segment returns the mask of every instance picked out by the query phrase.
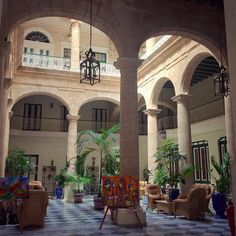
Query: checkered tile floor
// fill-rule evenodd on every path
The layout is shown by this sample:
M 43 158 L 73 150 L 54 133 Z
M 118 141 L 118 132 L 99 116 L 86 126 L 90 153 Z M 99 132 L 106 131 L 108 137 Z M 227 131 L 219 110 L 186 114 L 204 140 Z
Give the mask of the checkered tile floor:
M 182 217 L 177 217 L 175 220 L 173 216 L 169 216 L 165 214 L 147 211 L 147 227 L 139 228 L 132 228 L 122 227 L 111 224 L 108 216 L 101 230 L 99 230 L 100 223 L 103 216 L 103 211 L 95 211 L 93 208 L 93 204 L 91 196 L 86 196 L 83 204 L 75 204 L 65 203 L 61 200 L 50 200 L 47 213 L 45 220 L 45 226 L 42 228 L 32 227 L 24 228 L 23 235 L 39 235 L 73 236 L 77 235 L 81 236 L 85 235 L 89 235 L 93 236 L 98 235 L 114 236 L 118 235 L 135 236 L 143 235 L 150 236 L 171 236 L 184 235 L 225 236 L 230 236 L 229 228 L 226 220 L 218 220 L 211 217 L 206 217 L 203 219 L 196 221 L 189 221 Z M 14 225 L 5 225 L 0 227 L 0 235 L 9 236 L 22 235 L 18 226 Z

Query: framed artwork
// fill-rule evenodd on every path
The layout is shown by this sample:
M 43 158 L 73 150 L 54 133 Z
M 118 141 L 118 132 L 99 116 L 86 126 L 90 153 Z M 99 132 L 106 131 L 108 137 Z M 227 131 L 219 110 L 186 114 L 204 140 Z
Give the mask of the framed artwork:
M 0 177 L 0 200 L 9 200 L 13 198 L 18 198 L 16 199 L 24 198 L 28 198 L 29 196 L 29 181 L 28 177 Z
M 128 207 L 137 205 L 139 200 L 139 181 L 137 176 L 127 176 L 123 177 L 119 176 L 104 176 L 102 179 L 102 195 L 106 206 L 115 207 L 119 208 L 120 207 Z

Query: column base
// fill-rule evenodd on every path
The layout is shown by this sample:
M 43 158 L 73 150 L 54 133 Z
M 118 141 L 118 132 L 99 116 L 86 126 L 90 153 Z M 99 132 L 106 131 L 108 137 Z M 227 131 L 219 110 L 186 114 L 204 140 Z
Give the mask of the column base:
M 72 190 L 72 186 L 68 185 L 69 186 L 65 186 L 64 189 L 64 197 L 63 201 L 71 203 L 74 203 L 74 191 Z
M 140 222 L 140 225 L 139 223 L 134 212 L 131 210 L 125 208 L 123 209 L 118 209 L 116 224 L 121 226 L 134 227 L 147 226 L 146 218 L 146 214 L 141 207 L 138 207 L 135 209 L 139 218 Z

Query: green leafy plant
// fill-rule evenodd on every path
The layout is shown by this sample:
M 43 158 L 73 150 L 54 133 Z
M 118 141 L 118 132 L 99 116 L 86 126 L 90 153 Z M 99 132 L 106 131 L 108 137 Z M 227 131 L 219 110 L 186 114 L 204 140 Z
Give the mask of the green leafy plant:
M 80 132 L 77 143 L 79 160 L 78 164 L 77 169 L 81 171 L 80 173 L 84 172 L 84 163 L 86 158 L 90 153 L 95 152 L 99 153 L 101 164 L 102 169 L 100 172 L 99 182 L 101 187 L 101 180 L 103 175 L 117 175 L 119 172 L 119 156 L 120 156 L 118 148 L 113 148 L 116 141 L 114 134 L 119 131 L 119 126 L 118 124 L 108 129 L 102 129 L 100 134 L 92 130 L 85 130 Z M 99 186 L 99 194 L 101 194 L 101 189 Z M 95 146 L 95 148 L 90 147 L 88 145 Z
M 155 172 L 154 180 L 154 184 L 158 184 L 160 186 L 165 186 L 168 182 L 168 176 L 162 167 L 161 166 L 163 165 L 158 166 L 158 167 Z
M 216 179 L 216 188 L 217 192 L 223 193 L 230 194 L 231 175 L 230 174 L 230 161 L 231 159 L 229 153 L 225 153 L 223 157 L 223 160 L 222 164 L 217 163 L 212 155 L 211 160 L 211 162 L 218 175 L 219 175 L 218 178 L 214 178 Z
M 185 165 L 185 166 L 181 171 L 181 172 L 176 173 L 172 170 L 175 168 L 173 168 L 176 163 L 177 165 L 179 161 L 185 161 L 186 159 L 185 155 L 180 154 L 178 149 L 178 145 L 174 143 L 170 139 L 166 139 L 162 145 L 158 148 L 156 153 L 154 156 L 156 160 L 154 161 L 159 164 L 157 165 L 157 169 L 163 168 L 168 179 L 168 183 L 173 187 L 173 186 L 177 187 L 178 183 L 185 183 L 185 178 L 193 174 L 193 167 L 190 165 Z
M 21 177 L 25 175 L 24 174 L 31 172 L 32 172 L 34 166 L 30 162 L 26 155 L 24 150 L 19 148 L 14 148 L 13 151 L 12 149 L 6 159 L 6 164 L 5 168 L 6 176 L 17 176 Z
M 58 175 L 56 175 L 55 179 L 60 187 L 65 187 L 65 186 L 70 184 L 73 187 L 74 191 L 78 192 L 82 192 L 82 188 L 84 184 L 88 184 L 91 182 L 91 178 L 86 176 L 80 176 L 76 173 L 72 173 L 68 172 L 69 167 L 71 162 L 67 161 L 64 167 L 64 169 L 63 167 Z

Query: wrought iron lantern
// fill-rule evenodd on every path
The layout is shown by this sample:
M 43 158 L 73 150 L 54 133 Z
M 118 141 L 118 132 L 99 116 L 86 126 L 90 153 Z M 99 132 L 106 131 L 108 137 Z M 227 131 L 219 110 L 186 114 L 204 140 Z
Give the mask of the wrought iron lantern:
M 159 134 L 162 139 L 166 139 L 167 135 L 166 131 L 162 125 L 161 131 L 160 129 Z
M 92 85 L 92 86 L 97 83 L 100 82 L 100 62 L 96 59 L 95 58 L 95 54 L 93 51 L 91 46 L 92 42 L 92 0 L 90 2 L 90 43 L 89 50 L 85 52 L 86 59 L 81 62 L 80 65 L 80 83 L 86 83 Z
M 222 51 L 222 46 L 221 29 L 220 16 L 221 10 L 221 6 L 219 2 L 218 5 L 218 32 L 219 36 L 220 52 L 220 59 L 221 65 L 219 69 L 219 73 L 214 76 L 214 84 L 215 96 L 223 96 L 227 97 L 230 93 L 229 83 L 230 81 L 228 70 L 223 66 Z
M 163 117 L 161 120 L 161 131 L 160 129 L 159 134 L 162 139 L 166 139 L 167 135 L 167 133 L 163 126 Z M 162 100 L 162 91 L 160 94 L 161 102 Z
M 219 73 L 214 77 L 214 82 L 215 96 L 223 96 L 227 97 L 230 93 L 229 84 L 229 74 L 226 68 L 222 65 L 221 65 Z

